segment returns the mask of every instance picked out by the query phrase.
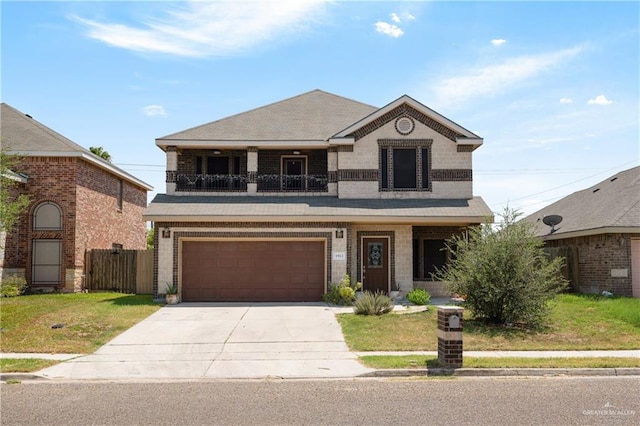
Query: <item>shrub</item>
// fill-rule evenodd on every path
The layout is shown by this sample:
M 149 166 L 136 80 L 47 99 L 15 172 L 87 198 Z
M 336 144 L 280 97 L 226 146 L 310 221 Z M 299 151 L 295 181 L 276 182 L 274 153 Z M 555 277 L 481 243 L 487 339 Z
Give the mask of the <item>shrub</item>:
M 352 305 L 356 297 L 356 291 L 360 289 L 362 286 L 361 282 L 351 283 L 350 275 L 345 275 L 341 281 L 337 284 L 333 283 L 329 284 L 329 291 L 323 295 L 323 299 L 325 302 L 337 305 Z
M 410 291 L 406 296 L 409 301 L 416 305 L 425 305 L 429 304 L 430 300 L 430 294 L 424 289 L 417 288 Z
M 20 277 L 16 275 L 11 275 L 1 280 L 0 286 L 0 297 L 14 297 L 23 294 L 27 286 L 25 278 Z
M 393 310 L 393 300 L 385 294 L 378 291 L 372 293 L 369 291 L 364 291 L 361 297 L 356 300 L 354 306 L 354 312 L 359 315 L 380 315 L 385 314 Z
M 450 263 L 436 274 L 437 278 L 448 283 L 451 293 L 465 294 L 465 306 L 470 309 L 474 316 L 483 321 L 496 324 L 516 324 L 537 327 L 548 313 L 547 302 L 567 286 L 567 282 L 561 275 L 560 271 L 564 258 L 557 258 L 551 261 L 545 254 L 542 240 L 533 234 L 530 223 L 518 221 L 519 213 L 507 207 L 502 215 L 503 222 L 494 228 L 488 223 L 470 228 L 468 237 L 461 235 L 455 236 L 446 243 L 452 254 Z

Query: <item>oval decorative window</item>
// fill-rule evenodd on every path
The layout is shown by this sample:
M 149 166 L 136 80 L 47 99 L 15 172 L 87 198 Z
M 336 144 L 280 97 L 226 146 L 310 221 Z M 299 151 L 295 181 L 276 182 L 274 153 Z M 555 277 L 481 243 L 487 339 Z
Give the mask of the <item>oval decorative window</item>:
M 395 127 L 398 132 L 403 135 L 407 135 L 411 133 L 414 129 L 415 125 L 414 120 L 409 117 L 401 117 L 397 119 L 395 123 Z

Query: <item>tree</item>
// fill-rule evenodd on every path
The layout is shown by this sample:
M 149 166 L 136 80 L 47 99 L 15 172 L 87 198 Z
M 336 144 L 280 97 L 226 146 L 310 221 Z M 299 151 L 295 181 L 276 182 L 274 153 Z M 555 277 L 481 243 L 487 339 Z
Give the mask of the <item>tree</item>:
M 4 149 L 0 149 L 0 231 L 5 232 L 11 230 L 19 218 L 19 217 L 26 209 L 30 200 L 28 195 L 24 194 L 19 194 L 17 190 L 18 180 L 14 179 L 15 173 L 14 169 L 17 164 L 19 157 L 7 153 Z
M 111 162 L 111 155 L 105 150 L 101 147 L 89 147 L 90 151 L 94 154 L 109 162 Z
M 155 234 L 155 230 L 153 227 L 147 230 L 146 239 L 147 250 L 151 250 L 154 249 Z
M 436 274 L 437 279 L 447 282 L 452 292 L 462 295 L 465 299 L 465 304 L 478 319 L 495 324 L 516 324 L 534 327 L 539 325 L 548 313 L 548 302 L 569 284 L 560 273 L 564 258 L 549 259 L 544 252 L 542 239 L 535 236 L 531 229 L 531 224 L 518 220 L 520 213 L 507 207 L 501 215 L 503 221 L 495 227 L 488 223 L 469 228 L 468 235 L 457 235 L 448 240 L 447 245 L 452 254 L 452 260 Z

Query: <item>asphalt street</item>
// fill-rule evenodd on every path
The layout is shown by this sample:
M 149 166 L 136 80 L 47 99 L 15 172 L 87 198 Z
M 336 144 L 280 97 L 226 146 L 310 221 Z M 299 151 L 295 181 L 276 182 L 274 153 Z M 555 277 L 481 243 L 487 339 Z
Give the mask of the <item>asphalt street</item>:
M 189 382 L 54 382 L 38 381 L 1 385 L 1 425 L 74 425 L 91 424 L 114 425 L 273 425 L 359 424 L 448 425 L 635 425 L 640 424 L 640 382 L 637 377 L 585 378 L 550 377 L 542 378 L 386 379 L 249 380 L 238 381 L 216 380 Z

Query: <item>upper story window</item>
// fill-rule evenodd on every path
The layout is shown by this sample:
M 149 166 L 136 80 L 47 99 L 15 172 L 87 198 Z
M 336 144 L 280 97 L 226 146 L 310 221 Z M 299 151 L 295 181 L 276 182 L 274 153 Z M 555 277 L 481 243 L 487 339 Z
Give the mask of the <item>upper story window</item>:
M 117 207 L 118 211 L 123 209 L 123 182 L 120 178 L 117 182 L 117 196 L 116 194 Z
M 392 191 L 396 190 L 405 191 L 431 191 L 431 185 L 430 173 L 431 169 L 431 140 L 388 140 L 379 140 L 380 189 L 384 191 Z
M 62 230 L 62 212 L 60 208 L 57 204 L 50 202 L 44 202 L 36 207 L 34 211 L 33 224 L 33 230 L 37 231 L 54 230 Z

